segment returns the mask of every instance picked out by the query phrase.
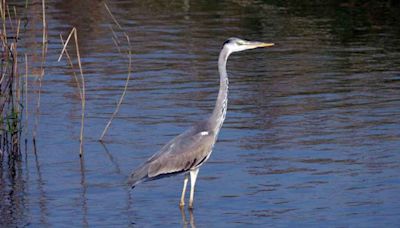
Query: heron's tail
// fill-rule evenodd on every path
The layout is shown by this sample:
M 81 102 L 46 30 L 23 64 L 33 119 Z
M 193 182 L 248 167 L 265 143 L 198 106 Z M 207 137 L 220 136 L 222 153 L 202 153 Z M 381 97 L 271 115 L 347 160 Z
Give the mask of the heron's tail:
M 137 184 L 138 184 L 144 181 L 148 178 L 148 164 L 145 163 L 132 172 L 131 175 L 130 175 L 127 183 L 132 186 L 133 189 Z

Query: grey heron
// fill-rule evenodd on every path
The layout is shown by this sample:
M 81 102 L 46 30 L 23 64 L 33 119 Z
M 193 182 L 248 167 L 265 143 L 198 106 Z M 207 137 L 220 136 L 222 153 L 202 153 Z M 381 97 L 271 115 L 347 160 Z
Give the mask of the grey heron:
M 269 47 L 275 45 L 272 43 L 268 43 L 249 41 L 237 38 L 228 38 L 224 43 L 219 55 L 218 64 L 218 68 L 220 76 L 220 85 L 217 100 L 212 114 L 206 119 L 195 124 L 190 128 L 170 141 L 165 145 L 156 153 L 147 160 L 131 173 L 128 182 L 133 188 L 140 183 L 182 173 L 185 173 L 182 193 L 180 203 L 180 207 L 184 206 L 185 193 L 190 173 L 191 186 L 189 204 L 189 208 L 193 209 L 194 190 L 197 177 L 200 166 L 206 162 L 210 156 L 217 138 L 218 134 L 225 119 L 227 109 L 228 91 L 228 77 L 226 67 L 227 59 L 231 53 L 251 49 L 262 47 Z

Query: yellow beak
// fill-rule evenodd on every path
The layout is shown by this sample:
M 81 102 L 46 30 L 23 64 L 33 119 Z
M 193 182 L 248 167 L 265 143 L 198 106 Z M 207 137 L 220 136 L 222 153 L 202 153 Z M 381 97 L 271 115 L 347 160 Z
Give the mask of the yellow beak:
M 258 46 L 259 47 L 267 47 L 274 46 L 274 43 L 263 43 Z
M 254 48 L 269 47 L 274 46 L 274 43 L 270 43 L 258 42 L 250 42 L 246 45 L 250 48 Z

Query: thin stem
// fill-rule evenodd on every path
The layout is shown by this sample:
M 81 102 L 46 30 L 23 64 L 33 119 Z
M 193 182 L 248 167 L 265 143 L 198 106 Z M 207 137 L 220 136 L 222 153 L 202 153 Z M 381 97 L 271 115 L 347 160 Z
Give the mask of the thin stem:
M 42 49 L 42 53 L 41 72 L 39 78 L 39 86 L 37 102 L 36 109 L 35 124 L 34 122 L 33 139 L 35 143 L 36 141 L 36 137 L 38 125 L 38 121 L 40 108 L 41 97 L 42 81 L 45 74 L 44 66 L 46 61 L 47 45 L 47 31 L 45 5 L 45 0 L 42 0 Z
M 112 121 L 115 117 L 119 111 L 121 105 L 126 94 L 130 79 L 131 75 L 132 62 L 131 51 L 131 45 L 129 37 L 126 32 L 123 32 L 128 44 L 128 54 L 127 52 L 129 64 L 128 65 L 128 72 L 127 77 L 125 83 L 124 89 L 117 104 L 116 108 L 110 118 L 110 119 L 104 129 L 99 139 L 99 141 L 103 141 L 103 139 L 107 131 L 110 126 Z M 111 12 L 106 3 L 104 5 L 112 19 L 113 19 L 116 25 L 122 30 L 122 28 Z M 118 48 L 118 43 L 113 39 L 115 44 L 116 44 Z M 114 31 L 112 30 L 114 35 L 115 35 Z
M 63 48 L 57 61 L 59 62 L 61 59 L 63 55 L 63 54 L 65 51 L 70 39 L 71 38 L 73 33 L 75 29 L 75 26 L 71 31 L 64 44 Z
M 76 48 L 78 63 L 79 68 L 82 82 L 82 98 L 81 102 L 82 106 L 81 123 L 80 140 L 80 155 L 82 158 L 83 150 L 83 141 L 84 127 L 85 109 L 85 81 L 82 68 L 80 56 L 79 49 L 77 34 L 76 28 L 74 28 L 75 30 L 74 35 Z
M 79 91 L 80 99 L 82 99 L 82 96 L 81 87 L 77 76 L 74 70 L 73 72 L 74 78 L 77 85 Z M 68 62 L 71 68 L 74 69 L 75 69 L 74 64 L 73 66 L 72 60 L 69 54 L 67 49 L 65 49 L 65 53 L 67 57 Z M 60 33 L 60 37 L 63 47 L 65 44 L 65 43 L 61 34 Z
M 62 42 L 64 46 L 60 55 L 58 61 L 62 58 L 64 51 L 69 59 L 71 67 L 73 67 L 73 66 L 72 62 L 68 56 L 66 49 L 66 48 L 73 34 L 74 35 L 76 50 L 76 52 L 81 79 L 82 86 L 80 90 L 81 91 L 80 95 L 81 99 L 81 105 L 82 109 L 81 116 L 80 140 L 80 157 L 84 156 L 83 155 L 83 141 L 84 129 L 85 109 L 85 81 L 83 73 L 80 55 L 79 48 L 77 33 L 77 31 L 75 27 L 71 30 L 71 31 L 65 43 L 61 37 Z M 79 87 L 79 83 L 77 83 L 78 85 L 78 89 Z
M 26 128 L 28 125 L 28 58 L 26 52 L 25 54 L 25 122 Z

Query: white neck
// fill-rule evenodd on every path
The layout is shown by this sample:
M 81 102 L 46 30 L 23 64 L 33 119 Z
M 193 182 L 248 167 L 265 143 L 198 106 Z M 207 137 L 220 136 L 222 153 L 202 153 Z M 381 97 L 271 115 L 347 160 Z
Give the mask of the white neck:
M 220 76 L 220 84 L 218 96 L 212 115 L 211 115 L 209 120 L 214 129 L 213 128 L 217 135 L 225 119 L 227 109 L 228 95 L 228 83 L 229 85 L 228 77 L 226 69 L 226 66 L 227 60 L 231 52 L 230 52 L 228 48 L 224 47 L 221 51 L 219 56 L 218 65 L 219 72 Z

